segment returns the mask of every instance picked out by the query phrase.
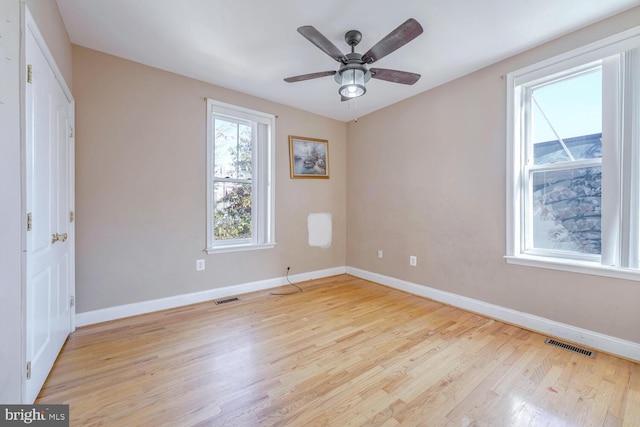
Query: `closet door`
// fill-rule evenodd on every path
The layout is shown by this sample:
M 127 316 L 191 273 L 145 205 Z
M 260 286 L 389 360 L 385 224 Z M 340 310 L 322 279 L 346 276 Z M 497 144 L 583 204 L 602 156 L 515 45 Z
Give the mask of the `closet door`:
M 25 304 L 26 326 L 25 334 L 26 364 L 25 403 L 34 402 L 58 354 L 71 330 L 71 297 L 73 293 L 73 233 L 71 221 L 71 200 L 73 176 L 72 151 L 72 122 L 73 106 L 68 99 L 47 58 L 46 47 L 34 31 L 34 23 L 26 16 L 24 47 L 27 72 L 25 87 L 25 190 L 27 222 L 26 243 L 26 275 Z

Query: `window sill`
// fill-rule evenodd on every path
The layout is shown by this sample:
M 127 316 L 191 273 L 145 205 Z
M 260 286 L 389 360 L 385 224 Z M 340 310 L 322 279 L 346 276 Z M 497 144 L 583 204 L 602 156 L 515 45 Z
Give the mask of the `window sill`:
M 211 248 L 204 249 L 207 254 L 216 254 L 225 253 L 240 252 L 257 250 L 270 249 L 274 248 L 277 245 L 274 243 L 270 243 L 266 244 L 250 244 L 236 245 L 222 246 Z
M 579 273 L 627 280 L 640 281 L 640 270 L 627 269 L 619 267 L 605 266 L 586 261 L 558 259 L 528 255 L 520 255 L 516 256 L 510 255 L 504 256 L 507 263 L 532 267 Z

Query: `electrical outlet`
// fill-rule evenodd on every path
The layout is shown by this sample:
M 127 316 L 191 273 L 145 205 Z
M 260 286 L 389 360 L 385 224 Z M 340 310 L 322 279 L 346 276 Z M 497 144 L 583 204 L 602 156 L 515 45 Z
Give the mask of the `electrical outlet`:
M 205 260 L 203 259 L 198 259 L 196 262 L 196 269 L 197 271 L 201 271 L 205 270 Z
M 383 250 L 378 250 L 378 251 L 377 255 L 379 259 L 383 259 Z
M 417 266 L 417 257 L 415 256 L 410 256 L 409 262 L 410 266 Z

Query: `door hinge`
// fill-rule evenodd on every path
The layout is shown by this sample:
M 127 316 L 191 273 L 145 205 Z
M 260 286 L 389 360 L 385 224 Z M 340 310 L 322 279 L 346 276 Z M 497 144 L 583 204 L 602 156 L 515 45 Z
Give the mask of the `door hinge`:
M 74 220 L 74 212 L 72 211 L 70 211 L 69 216 L 69 221 L 71 224 Z
M 32 64 L 28 64 L 27 67 L 27 83 L 32 83 Z
M 31 379 L 31 361 L 28 361 L 26 367 L 26 376 L 27 380 Z
M 75 298 L 74 296 L 70 296 L 70 308 L 73 308 L 75 305 Z
M 73 127 L 69 127 L 69 138 L 73 138 L 74 136 L 74 131 Z
M 31 231 L 32 229 L 32 213 L 28 213 L 27 216 L 27 231 Z

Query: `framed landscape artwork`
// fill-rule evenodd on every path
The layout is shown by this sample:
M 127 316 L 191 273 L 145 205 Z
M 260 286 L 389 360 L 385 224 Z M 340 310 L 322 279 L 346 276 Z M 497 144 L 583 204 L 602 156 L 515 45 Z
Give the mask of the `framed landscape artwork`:
M 289 136 L 290 162 L 290 166 L 291 178 L 329 178 L 329 163 L 328 140 L 319 139 L 295 136 Z

